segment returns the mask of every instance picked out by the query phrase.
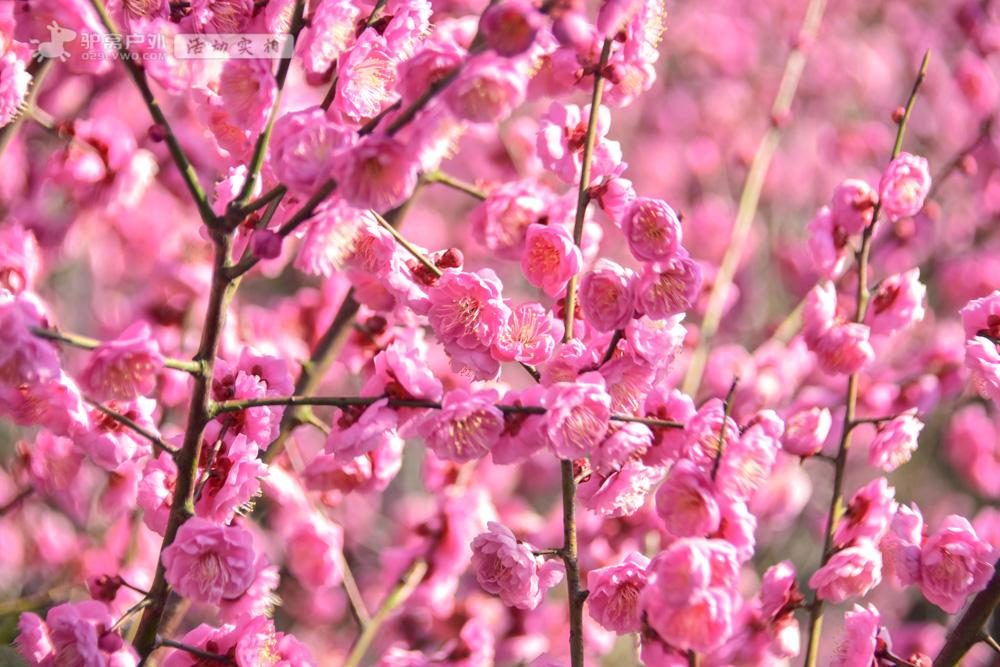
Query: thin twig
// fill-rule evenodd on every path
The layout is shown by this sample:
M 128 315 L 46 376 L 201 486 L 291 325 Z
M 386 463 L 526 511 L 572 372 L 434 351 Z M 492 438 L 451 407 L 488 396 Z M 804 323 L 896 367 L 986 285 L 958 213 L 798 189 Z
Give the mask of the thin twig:
M 169 151 L 182 176 L 192 198 L 195 202 L 203 222 L 209 227 L 216 227 L 218 219 L 209 203 L 205 192 L 190 161 L 180 144 L 147 82 L 145 72 L 140 64 L 141 60 L 134 60 L 125 40 L 118 31 L 102 0 L 90 0 L 105 28 L 118 46 L 119 53 L 126 68 L 137 87 L 155 123 L 161 128 Z
M 212 653 L 193 646 L 188 645 L 181 642 L 166 638 L 162 638 L 157 641 L 158 646 L 172 648 L 183 651 L 204 660 L 213 661 L 232 665 L 236 664 L 234 660 L 228 656 Z
M 699 332 L 699 342 L 691 357 L 682 387 L 684 393 L 695 397 L 700 386 L 712 339 L 719 327 L 730 286 L 747 245 L 746 240 L 750 231 L 770 164 L 780 142 L 783 121 L 788 115 L 806 63 L 809 48 L 817 33 L 825 10 L 826 0 L 810 0 L 800 29 L 797 43 L 788 56 L 779 88 L 771 108 L 771 123 L 760 142 L 747 173 L 729 243 L 713 284 Z
M 127 427 L 151 442 L 157 448 L 162 451 L 174 456 L 178 453 L 177 449 L 166 442 L 158 435 L 146 429 L 130 418 L 89 398 L 84 398 L 85 401 L 100 412 L 113 420 Z
M 40 327 L 30 327 L 30 331 L 35 336 L 49 340 L 66 344 L 83 350 L 93 350 L 101 345 L 102 341 L 77 334 Z M 201 365 L 194 361 L 188 361 L 167 357 L 163 357 L 165 367 L 190 373 L 197 374 L 201 372 Z
M 488 197 L 486 193 L 474 185 L 445 173 L 439 170 L 435 170 L 424 175 L 424 180 L 429 183 L 438 183 L 469 195 L 479 200 L 484 200 Z
M 719 442 L 711 473 L 712 480 L 716 479 L 725 449 L 725 441 L 727 434 L 727 426 L 732 414 L 735 392 L 739 381 L 739 377 L 735 376 L 732 381 L 726 397 L 724 403 L 722 424 L 720 430 Z
M 386 620 L 394 610 L 407 600 L 422 580 L 428 569 L 427 563 L 423 560 L 417 560 L 407 571 L 396 586 L 391 590 L 371 621 L 363 629 L 344 664 L 344 667 L 358 667 L 375 637 Z
M 406 250 L 434 275 L 440 277 L 444 273 L 424 253 L 411 243 L 392 225 L 376 211 L 370 210 L 369 212 L 376 220 L 379 225 L 391 234 L 398 244 Z
M 820 566 L 824 566 L 832 555 L 833 538 L 843 511 L 843 486 L 847 461 L 858 398 L 860 373 L 856 372 L 849 376 L 845 404 L 845 412 L 841 437 L 835 464 L 835 474 Z M 865 227 L 860 248 L 857 254 L 857 275 L 856 308 L 853 322 L 858 323 L 864 322 L 871 294 L 868 287 L 868 272 L 871 247 L 882 204 L 877 202 L 873 211 L 871 223 Z M 899 155 L 910 115 L 916 100 L 918 92 L 926 76 L 930 53 L 929 49 L 924 56 L 899 123 L 890 161 Z M 810 611 L 808 640 L 805 667 L 815 667 L 817 659 L 823 619 L 823 601 L 814 595 Z

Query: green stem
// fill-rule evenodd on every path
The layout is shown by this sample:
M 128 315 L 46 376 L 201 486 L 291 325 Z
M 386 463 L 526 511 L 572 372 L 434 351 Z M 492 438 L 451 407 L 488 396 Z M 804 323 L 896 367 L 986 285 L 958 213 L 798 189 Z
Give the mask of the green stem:
M 684 393 L 695 397 L 699 389 L 712 338 L 718 330 L 729 290 L 747 244 L 747 240 L 770 164 L 780 141 L 782 130 L 780 120 L 789 114 L 807 58 L 807 47 L 813 42 L 823 18 L 826 0 L 810 0 L 799 33 L 799 45 L 792 49 L 787 59 L 779 88 L 771 108 L 772 122 L 763 137 L 754 156 L 740 195 L 738 209 L 731 236 L 711 290 L 699 333 L 699 341 L 691 357 L 682 387 Z
M 343 667 L 357 667 L 361 662 L 374 639 L 387 619 L 393 611 L 406 601 L 422 580 L 428 569 L 427 563 L 422 560 L 418 560 L 409 568 L 400 581 L 390 592 L 371 620 L 363 629 L 345 662 Z
M 32 334 L 38 337 L 53 341 L 67 344 L 80 349 L 93 350 L 100 346 L 103 342 L 96 339 L 72 333 L 39 327 L 31 327 L 30 330 Z M 188 361 L 166 357 L 163 359 L 165 367 L 194 374 L 200 374 L 202 369 L 200 364 L 194 361 Z
M 429 183 L 434 183 L 441 184 L 453 189 L 464 193 L 479 200 L 484 200 L 488 197 L 486 193 L 472 184 L 454 177 L 439 170 L 436 170 L 424 175 L 424 180 Z

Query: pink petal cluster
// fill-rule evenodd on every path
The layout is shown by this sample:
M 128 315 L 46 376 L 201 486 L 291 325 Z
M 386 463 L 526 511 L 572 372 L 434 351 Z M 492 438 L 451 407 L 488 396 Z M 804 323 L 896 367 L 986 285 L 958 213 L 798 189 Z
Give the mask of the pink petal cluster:
M 500 597 L 504 604 L 520 609 L 533 610 L 539 605 L 546 590 L 560 582 L 563 572 L 558 561 L 544 561 L 532 553 L 531 547 L 518 540 L 507 527 L 495 522 L 488 522 L 488 531 L 476 536 L 472 541 L 472 566 L 479 584 L 484 590 Z

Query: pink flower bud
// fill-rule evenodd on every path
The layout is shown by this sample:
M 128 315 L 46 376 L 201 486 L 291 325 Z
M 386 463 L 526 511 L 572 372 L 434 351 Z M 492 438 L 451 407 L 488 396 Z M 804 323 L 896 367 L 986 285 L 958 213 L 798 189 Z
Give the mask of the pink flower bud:
M 782 442 L 783 449 L 788 453 L 795 456 L 806 457 L 819 453 L 822 449 L 832 425 L 832 416 L 827 408 L 812 407 L 814 408 L 799 411 L 787 421 L 784 436 Z
M 882 210 L 890 220 L 913 216 L 921 210 L 931 186 L 931 178 L 926 159 L 903 152 L 889 164 L 879 183 L 879 198 Z
M 672 208 L 660 199 L 640 198 L 634 202 L 622 221 L 622 229 L 632 253 L 639 260 L 649 262 L 665 262 L 676 255 L 680 247 L 682 233 L 680 220 Z
M 635 313 L 635 282 L 632 272 L 607 259 L 600 259 L 593 269 L 584 276 L 580 284 L 579 300 L 584 316 L 588 323 L 598 331 L 606 332 L 624 328 Z
M 253 234 L 251 242 L 253 256 L 259 259 L 274 259 L 280 256 L 282 247 L 283 238 L 271 230 L 265 229 L 258 229 Z

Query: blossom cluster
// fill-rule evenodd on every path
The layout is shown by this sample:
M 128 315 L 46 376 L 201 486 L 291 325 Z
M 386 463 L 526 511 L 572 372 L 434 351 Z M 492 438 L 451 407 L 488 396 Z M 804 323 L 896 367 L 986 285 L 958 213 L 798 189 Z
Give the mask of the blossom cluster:
M 29 0 L 0 4 L 0 369 L 0 612 L 0 636 L 29 667 L 166 665 L 456 667 L 642 664 L 647 667 L 785 665 L 862 667 L 988 664 L 990 618 L 1000 593 L 1000 379 L 1000 151 L 995 126 L 1000 16 L 987 2 L 887 3 L 878 17 L 862 4 L 714 1 L 673 8 L 658 0 L 189 0 Z M 295 43 L 291 58 L 182 59 L 168 45 L 179 35 L 283 35 Z

